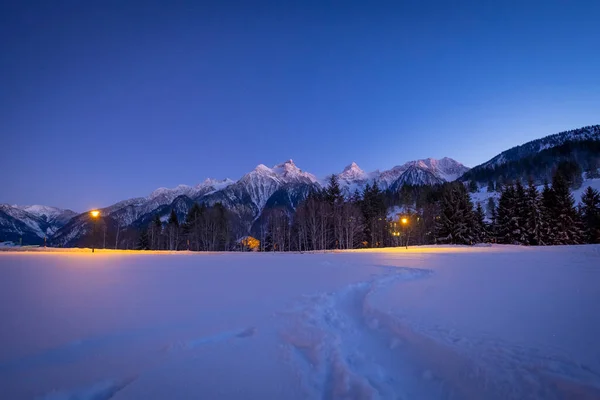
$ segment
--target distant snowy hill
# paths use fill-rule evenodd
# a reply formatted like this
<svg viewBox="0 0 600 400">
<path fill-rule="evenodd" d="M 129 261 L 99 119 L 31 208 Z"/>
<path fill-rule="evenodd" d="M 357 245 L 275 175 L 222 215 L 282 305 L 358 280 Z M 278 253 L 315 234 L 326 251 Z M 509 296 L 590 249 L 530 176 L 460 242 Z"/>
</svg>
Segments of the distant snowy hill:
<svg viewBox="0 0 600 400">
<path fill-rule="evenodd" d="M 580 169 L 580 173 L 589 173 L 589 178 L 593 178 L 600 166 L 600 125 L 595 125 L 555 134 L 514 147 L 499 154 L 488 161 L 471 169 L 462 176 L 461 180 L 465 181 L 472 180 L 481 184 L 485 184 L 490 181 L 494 182 L 520 179 L 524 181 L 531 179 L 539 183 L 551 179 L 552 174 L 560 162 L 570 162 L 572 168 Z"/>
<path fill-rule="evenodd" d="M 596 141 L 600 140 L 600 125 L 595 125 L 567 131 L 547 136 L 543 138 L 531 141 L 519 146 L 514 147 L 501 153 L 490 160 L 475 168 L 486 168 L 501 165 L 509 162 L 518 160 L 530 156 L 543 150 L 559 146 L 567 142 L 586 141 L 591 140 Z"/>
</svg>

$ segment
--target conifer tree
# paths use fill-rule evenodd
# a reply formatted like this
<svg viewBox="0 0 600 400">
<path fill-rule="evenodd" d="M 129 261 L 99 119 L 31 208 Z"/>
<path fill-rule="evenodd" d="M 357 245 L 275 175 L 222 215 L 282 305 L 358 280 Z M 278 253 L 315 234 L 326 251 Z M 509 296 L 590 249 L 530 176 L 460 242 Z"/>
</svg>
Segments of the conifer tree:
<svg viewBox="0 0 600 400">
<path fill-rule="evenodd" d="M 478 186 L 476 181 L 474 180 L 470 180 L 468 186 L 469 188 L 469 192 L 474 193 L 478 191 Z"/>
<path fill-rule="evenodd" d="M 436 220 L 436 241 L 441 243 L 458 244 L 473 244 L 477 239 L 475 236 L 475 220 L 473 210 L 473 206 L 469 195 L 464 186 L 460 183 L 449 184 L 444 188 L 440 204 L 440 212 L 439 219 Z"/>
<path fill-rule="evenodd" d="M 516 202 L 515 189 L 513 185 L 505 185 L 501 194 L 497 211 L 498 212 L 497 221 L 497 237 L 499 243 L 510 244 L 516 244 L 515 233 L 517 229 Z"/>
<path fill-rule="evenodd" d="M 147 230 L 142 230 L 139 235 L 138 242 L 136 248 L 138 250 L 149 250 L 150 248 L 149 239 Z"/>
<path fill-rule="evenodd" d="M 339 184 L 337 175 L 334 174 L 329 177 L 328 185 L 325 189 L 325 198 L 328 204 L 328 212 L 327 231 L 329 234 L 328 247 L 338 249 L 343 246 L 343 227 L 342 212 L 344 200 Z"/>
<path fill-rule="evenodd" d="M 542 228 L 542 237 L 546 245 L 552 245 L 556 244 L 555 232 L 552 225 L 553 217 L 556 206 L 556 198 L 554 190 L 545 182 L 541 195 L 541 206 Z"/>
<path fill-rule="evenodd" d="M 172 208 L 167 224 L 167 231 L 169 242 L 169 250 L 177 250 L 178 243 L 179 239 L 179 223 L 177 215 Z"/>
<path fill-rule="evenodd" d="M 581 197 L 581 213 L 583 222 L 584 238 L 587 243 L 600 243 L 600 193 L 591 187 L 588 187 Z"/>
<path fill-rule="evenodd" d="M 514 221 L 513 226 L 514 229 L 513 236 L 514 241 L 519 244 L 528 245 L 529 241 L 528 234 L 526 228 L 526 224 L 528 213 L 528 206 L 526 192 L 520 180 L 517 180 L 515 184 Z"/>
<path fill-rule="evenodd" d="M 554 238 L 555 244 L 576 244 L 580 243 L 582 234 L 574 199 L 569 190 L 568 184 L 560 173 L 555 173 L 552 182 L 552 190 L 554 194 L 554 206 L 550 208 L 549 213 L 552 218 L 550 222 Z"/>
<path fill-rule="evenodd" d="M 361 209 L 363 213 L 364 222 L 364 235 L 370 247 L 381 247 L 385 238 L 386 226 L 386 208 L 383 198 L 383 194 L 380 190 L 376 182 L 372 186 L 368 184 L 365 187 L 361 204 Z"/>
<path fill-rule="evenodd" d="M 332 205 L 337 202 L 339 202 L 343 200 L 342 194 L 337 175 L 333 174 L 329 177 L 327 186 L 325 189 L 325 197 L 328 202 Z"/>
<path fill-rule="evenodd" d="M 489 242 L 489 234 L 488 227 L 485 221 L 485 213 L 480 203 L 477 204 L 474 214 L 475 242 L 480 242 L 485 243 Z"/>
<path fill-rule="evenodd" d="M 547 231 L 547 227 L 544 226 L 545 222 L 543 218 L 542 206 L 540 196 L 532 180 L 529 182 L 526 194 L 526 210 L 525 229 L 527 236 L 527 244 L 532 245 L 546 245 L 544 232 Z"/>
<path fill-rule="evenodd" d="M 190 246 L 190 250 L 199 251 L 201 248 L 201 230 L 203 211 L 198 203 L 194 203 L 188 212 L 185 221 L 183 225 L 183 231 L 186 236 Z"/>
<path fill-rule="evenodd" d="M 491 242 L 497 242 L 497 210 L 496 201 L 494 197 L 489 197 L 487 207 L 487 214 L 490 221 L 490 224 L 488 228 L 489 238 Z"/>
<path fill-rule="evenodd" d="M 155 214 L 154 218 L 150 226 L 150 245 L 153 250 L 160 250 L 161 248 L 162 227 L 162 223 L 158 214 Z"/>
</svg>

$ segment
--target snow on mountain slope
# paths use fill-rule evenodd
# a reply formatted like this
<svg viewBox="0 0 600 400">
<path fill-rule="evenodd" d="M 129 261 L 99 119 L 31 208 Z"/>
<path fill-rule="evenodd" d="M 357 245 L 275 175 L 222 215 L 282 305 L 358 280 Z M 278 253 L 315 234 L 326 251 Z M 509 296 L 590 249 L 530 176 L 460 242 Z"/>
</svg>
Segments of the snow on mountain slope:
<svg viewBox="0 0 600 400">
<path fill-rule="evenodd" d="M 372 178 L 353 161 L 350 165 L 346 166 L 342 172 L 337 175 L 339 181 L 345 183 L 357 182 L 365 181 Z"/>
<path fill-rule="evenodd" d="M 237 206 L 247 201 L 251 204 L 252 212 L 255 219 L 262 210 L 271 196 L 279 189 L 285 185 L 291 187 L 295 185 L 316 185 L 318 181 L 314 175 L 303 171 L 295 165 L 291 159 L 281 164 L 275 165 L 272 169 L 260 163 L 254 170 L 243 176 L 239 181 L 230 185 L 215 196 L 212 196 L 212 202 L 219 201 L 229 203 L 229 205 Z"/>
<path fill-rule="evenodd" d="M 515 161 L 549 148 L 559 146 L 566 142 L 571 141 L 600 140 L 600 125 L 594 125 L 568 131 L 562 132 L 531 141 L 519 146 L 516 146 L 501 153 L 490 160 L 474 168 L 478 169 L 496 166 L 503 164 L 509 161 Z"/>
<path fill-rule="evenodd" d="M 3 232 L 0 238 L 1 240 L 8 233 L 12 233 L 23 236 L 30 235 L 40 238 L 44 237 L 46 230 L 46 225 L 41 218 L 22 209 L 6 204 L 0 204 L 0 226 Z"/>
<path fill-rule="evenodd" d="M 336 175 L 337 176 L 342 193 L 346 196 L 350 196 L 356 191 L 362 192 L 367 183 L 371 184 L 378 178 L 378 172 L 369 174 L 363 170 L 354 162 L 345 167 L 342 172 Z M 326 178 L 321 181 L 321 186 L 326 187 L 328 183 L 328 178 Z"/>
<path fill-rule="evenodd" d="M 312 184 L 318 181 L 315 176 L 307 172 L 302 171 L 301 169 L 296 166 L 294 162 L 291 159 L 283 163 L 276 165 L 272 168 L 273 173 L 277 175 L 284 183 L 308 183 Z"/>
<path fill-rule="evenodd" d="M 391 191 L 398 191 L 402 186 L 407 185 L 431 185 L 442 184 L 445 180 L 436 176 L 431 170 L 419 167 L 415 165 L 410 165 L 390 187 Z"/>
<path fill-rule="evenodd" d="M 16 205 L 12 206 L 15 207 L 34 215 L 40 217 L 45 216 L 49 219 L 61 218 L 61 216 L 68 215 L 73 216 L 77 214 L 74 211 L 55 207 L 40 205 L 31 205 L 27 206 Z"/>
<path fill-rule="evenodd" d="M 36 205 L 30 206 L 24 206 L 4 204 L 0 206 L 0 241 L 6 240 L 21 241 L 25 244 L 36 243 L 34 244 L 42 243 L 43 239 L 52 235 L 59 229 L 67 224 L 77 213 L 70 210 L 65 210 L 54 207 Z"/>
<path fill-rule="evenodd" d="M 47 233 L 47 231 L 50 227 L 50 233 L 54 232 L 53 231 L 46 218 L 41 217 L 45 214 L 39 216 L 29 212 L 22 208 L 5 204 L 0 206 L 0 210 L 8 216 L 13 219 L 21 222 L 26 228 L 25 230 L 23 226 L 15 225 L 16 233 L 23 235 L 31 233 L 42 239 Z M 37 208 L 33 208 L 34 212 Z"/>
<path fill-rule="evenodd" d="M 70 219 L 77 215 L 77 213 L 71 210 L 48 206 L 40 205 L 30 205 L 26 206 L 18 205 L 14 205 L 13 207 L 21 210 L 41 220 L 44 226 L 39 228 L 47 235 L 53 234 L 58 229 L 68 223 Z M 32 222 L 39 226 L 40 222 Z"/>
<path fill-rule="evenodd" d="M 123 226 L 129 225 L 142 216 L 164 205 L 170 204 L 178 197 L 184 195 L 190 198 L 197 198 L 216 191 L 221 190 L 235 182 L 230 179 L 217 180 L 210 178 L 195 186 L 181 185 L 174 188 L 158 188 L 146 197 L 134 198 L 122 201 L 101 210 L 103 215 L 109 215 L 118 221 Z"/>
<path fill-rule="evenodd" d="M 387 189 L 394 186 L 395 190 L 399 189 L 403 184 L 421 185 L 434 184 L 445 182 L 453 181 L 470 169 L 460 163 L 448 157 L 445 157 L 439 160 L 431 158 L 406 162 L 407 163 L 380 172 L 379 170 L 368 173 L 364 172 L 355 162 L 345 168 L 341 173 L 337 174 L 340 184 L 347 194 L 352 193 L 355 189 L 362 190 L 367 183 L 372 184 L 376 182 L 381 189 Z"/>
</svg>

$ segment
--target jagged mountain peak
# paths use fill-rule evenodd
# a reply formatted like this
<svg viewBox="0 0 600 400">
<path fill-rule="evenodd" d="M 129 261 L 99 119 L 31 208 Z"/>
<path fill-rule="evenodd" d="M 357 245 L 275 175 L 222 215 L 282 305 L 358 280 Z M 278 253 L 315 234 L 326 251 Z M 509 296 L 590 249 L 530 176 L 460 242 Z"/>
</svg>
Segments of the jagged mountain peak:
<svg viewBox="0 0 600 400">
<path fill-rule="evenodd" d="M 279 164 L 277 164 L 271 168 L 270 168 L 263 164 L 257 165 L 254 170 L 244 176 L 240 181 L 247 181 L 256 176 L 263 178 L 273 179 L 280 183 L 288 183 L 300 181 L 303 182 L 310 182 L 312 183 L 317 182 L 317 178 L 313 175 L 300 169 L 291 159 Z"/>
<path fill-rule="evenodd" d="M 179 185 L 175 188 L 170 188 L 162 187 L 158 188 L 151 193 L 147 197 L 148 201 L 159 197 L 162 196 L 171 194 L 175 192 L 181 192 L 187 189 L 191 189 L 189 186 L 185 185 Z"/>
<path fill-rule="evenodd" d="M 280 164 L 275 165 L 272 169 L 272 171 L 278 175 L 283 176 L 285 175 L 301 173 L 301 171 L 295 164 L 292 159 L 289 160 L 284 162 Z"/>
<path fill-rule="evenodd" d="M 214 188 L 215 190 L 219 190 L 225 187 L 234 183 L 236 182 L 230 178 L 226 178 L 221 180 L 210 178 L 206 178 L 203 182 L 195 186 L 195 189 L 199 190 L 201 189 L 210 188 Z"/>
<path fill-rule="evenodd" d="M 339 180 L 348 182 L 353 181 L 360 181 L 368 179 L 368 175 L 365 171 L 360 168 L 356 162 L 352 162 L 352 163 L 348 165 L 344 168 L 342 172 L 337 175 Z"/>
<path fill-rule="evenodd" d="M 51 206 L 39 205 L 14 205 L 11 206 L 20 209 L 36 216 L 40 217 L 44 215 L 49 218 L 50 218 L 66 213 L 72 215 L 72 216 L 76 214 L 74 211 Z"/>
<path fill-rule="evenodd" d="M 258 172 L 258 173 L 262 172 L 266 172 L 268 173 L 273 172 L 272 169 L 263 164 L 258 164 L 254 169 L 254 170 L 250 172 Z"/>
<path fill-rule="evenodd" d="M 362 171 L 356 162 L 353 161 L 352 163 L 348 165 L 344 168 L 343 172 L 346 172 L 352 170 L 360 170 Z"/>
<path fill-rule="evenodd" d="M 409 166 L 393 183 L 390 187 L 391 191 L 396 191 L 405 185 L 432 185 L 444 183 L 444 179 L 435 174 L 431 168 L 423 168 L 422 164 L 418 162 Z"/>
</svg>

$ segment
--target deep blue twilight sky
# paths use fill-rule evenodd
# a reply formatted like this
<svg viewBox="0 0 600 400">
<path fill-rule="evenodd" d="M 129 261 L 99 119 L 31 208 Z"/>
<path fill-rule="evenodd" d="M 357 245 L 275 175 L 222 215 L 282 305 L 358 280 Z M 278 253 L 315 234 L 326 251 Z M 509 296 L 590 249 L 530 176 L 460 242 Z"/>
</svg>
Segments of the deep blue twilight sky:
<svg viewBox="0 0 600 400">
<path fill-rule="evenodd" d="M 407 2 L 293 1 L 215 1 L 5 1 L 0 4 L 0 168 L 1 172 L 0 203 L 47 204 L 82 211 L 131 197 L 144 196 L 157 187 L 199 183 L 207 177 L 237 179 L 260 163 L 271 166 L 292 157 L 299 167 L 322 177 L 355 161 L 365 170 L 384 169 L 417 158 L 450 156 L 471 167 L 510 147 L 549 134 L 600 122 L 600 1 L 411 1 Z"/>
</svg>

